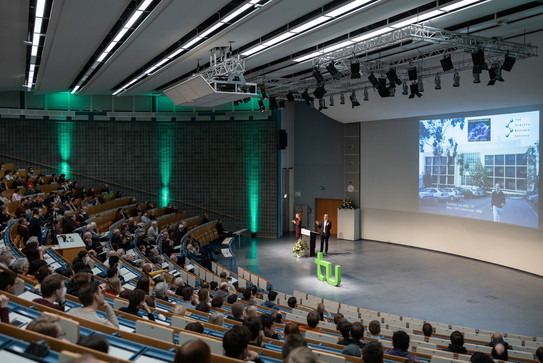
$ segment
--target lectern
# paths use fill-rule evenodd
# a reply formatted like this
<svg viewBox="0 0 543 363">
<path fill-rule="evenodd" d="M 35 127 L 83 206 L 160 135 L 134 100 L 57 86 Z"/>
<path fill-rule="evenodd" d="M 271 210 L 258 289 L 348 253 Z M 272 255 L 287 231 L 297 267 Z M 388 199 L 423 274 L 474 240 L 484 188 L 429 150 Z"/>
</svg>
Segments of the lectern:
<svg viewBox="0 0 543 363">
<path fill-rule="evenodd" d="M 302 228 L 301 233 L 301 238 L 308 247 L 309 245 L 309 255 L 310 257 L 314 257 L 316 256 L 315 251 L 316 242 L 316 238 L 319 234 L 319 233 Z"/>
<path fill-rule="evenodd" d="M 78 255 L 79 251 L 86 250 L 85 245 L 83 241 L 78 233 L 72 233 L 68 234 L 61 234 L 57 235 L 57 239 L 59 246 L 57 250 L 63 257 L 71 263 Z"/>
</svg>

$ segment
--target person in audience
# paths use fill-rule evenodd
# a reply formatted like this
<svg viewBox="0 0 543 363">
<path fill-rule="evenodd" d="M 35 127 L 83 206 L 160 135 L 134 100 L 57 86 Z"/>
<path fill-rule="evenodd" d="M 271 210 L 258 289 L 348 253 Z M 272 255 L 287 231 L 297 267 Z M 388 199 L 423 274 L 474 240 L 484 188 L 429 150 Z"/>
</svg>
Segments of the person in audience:
<svg viewBox="0 0 543 363">
<path fill-rule="evenodd" d="M 289 354 L 287 358 L 282 362 L 287 363 L 316 363 L 320 361 L 317 356 L 312 350 L 307 347 L 297 347 L 292 350 Z"/>
<path fill-rule="evenodd" d="M 53 274 L 46 277 L 41 283 L 41 288 L 42 298 L 37 298 L 32 301 L 61 311 L 65 311 L 65 300 L 66 288 L 62 276 L 57 274 Z"/>
<path fill-rule="evenodd" d="M 365 345 L 365 346 L 362 350 L 362 355 L 364 363 L 384 363 L 384 356 L 383 347 L 381 343 L 372 341 Z"/>
<path fill-rule="evenodd" d="M 352 323 L 351 328 L 351 333 L 352 343 L 358 345 L 359 349 L 363 349 L 366 344 L 367 343 L 363 340 L 364 336 L 364 328 L 362 324 L 363 323 L 357 322 Z"/>
<path fill-rule="evenodd" d="M 26 257 L 22 257 L 15 260 L 12 265 L 12 270 L 18 274 L 25 276 L 28 274 L 29 267 L 29 263 L 27 258 Z"/>
<path fill-rule="evenodd" d="M 180 305 L 181 304 L 188 308 L 194 308 L 197 297 L 198 296 L 194 294 L 194 288 L 190 286 L 186 286 L 182 289 L 181 293 L 182 301 L 180 301 Z"/>
<path fill-rule="evenodd" d="M 32 331 L 55 338 L 60 339 L 64 339 L 65 333 L 61 327 L 58 322 L 59 318 L 58 316 L 42 314 L 41 316 L 31 321 L 25 329 Z"/>
<path fill-rule="evenodd" d="M 427 337 L 431 337 L 433 332 L 433 328 L 431 324 L 429 323 L 424 323 L 422 327 L 422 331 L 424 336 Z"/>
<path fill-rule="evenodd" d="M 236 321 L 242 322 L 244 321 L 243 316 L 243 312 L 244 308 L 243 303 L 239 302 L 235 302 L 231 307 L 231 315 L 227 315 L 227 319 L 235 320 Z"/>
<path fill-rule="evenodd" d="M 202 334 L 204 333 L 204 329 L 203 325 L 199 322 L 190 322 L 192 323 L 188 323 L 185 327 L 185 330 L 189 331 L 193 331 Z"/>
<path fill-rule="evenodd" d="M 156 298 L 165 301 L 169 302 L 168 293 L 168 284 L 165 282 L 161 282 L 156 284 L 154 289 L 155 295 Z"/>
<path fill-rule="evenodd" d="M 374 338 L 380 338 L 379 333 L 380 335 L 381 327 L 380 322 L 377 320 L 371 320 L 368 326 L 369 335 Z"/>
<path fill-rule="evenodd" d="M 343 338 L 343 339 L 339 340 L 337 344 L 346 346 L 352 343 L 351 333 L 352 325 L 348 320 L 344 319 L 342 319 L 339 324 L 339 330 Z"/>
<path fill-rule="evenodd" d="M 73 295 L 77 295 L 81 286 L 82 286 L 91 280 L 91 274 L 85 271 L 81 271 L 76 273 L 75 273 L 68 283 L 66 284 L 67 292 L 68 294 Z"/>
<path fill-rule="evenodd" d="M 113 276 L 107 280 L 104 290 L 105 294 L 116 297 L 120 295 L 121 294 L 123 290 L 120 279 L 117 276 Z"/>
<path fill-rule="evenodd" d="M 205 313 L 209 313 L 210 310 L 209 305 L 208 303 L 204 301 L 200 301 L 196 306 L 195 310 L 200 311 Z"/>
<path fill-rule="evenodd" d="M 190 363 L 194 362 L 203 363 L 211 363 L 211 352 L 209 347 L 206 343 L 199 339 L 195 339 L 186 342 L 178 348 L 173 363 Z"/>
<path fill-rule="evenodd" d="M 498 360 L 508 361 L 509 360 L 508 355 L 508 351 L 507 347 L 503 344 L 502 343 L 498 343 L 496 344 L 495 344 L 491 352 L 491 355 L 493 359 Z"/>
<path fill-rule="evenodd" d="M 151 244 L 155 244 L 160 232 L 160 229 L 158 225 L 158 221 L 154 220 L 156 221 L 152 221 L 151 226 L 149 227 L 147 231 L 147 235 Z"/>
<path fill-rule="evenodd" d="M 140 309 L 145 311 L 149 320 L 155 321 L 155 317 L 149 307 L 145 301 L 146 291 L 136 288 L 130 295 L 129 300 L 129 305 L 126 307 L 122 307 L 118 310 L 120 311 L 134 315 L 138 315 Z"/>
<path fill-rule="evenodd" d="M 356 344 L 354 343 L 350 343 L 343 349 L 341 353 L 346 355 L 358 357 L 361 357 L 361 351 L 360 347 Z"/>
<path fill-rule="evenodd" d="M 476 352 L 471 356 L 470 361 L 472 363 L 494 363 L 494 360 L 488 355 L 482 352 Z"/>
<path fill-rule="evenodd" d="M 43 265 L 36 271 L 35 276 L 35 281 L 36 279 L 38 283 L 39 284 L 35 286 L 35 290 L 40 290 L 40 285 L 46 277 L 47 277 L 53 274 L 53 270 L 51 266 L 47 265 L 46 261 L 40 260 L 41 261 L 45 263 L 45 265 Z"/>
<path fill-rule="evenodd" d="M 257 305 L 256 300 L 254 300 L 254 295 L 251 289 L 247 287 L 244 291 L 243 289 L 243 296 L 242 301 L 245 301 L 247 305 Z"/>
<path fill-rule="evenodd" d="M 23 244 L 26 244 L 30 237 L 29 232 L 29 224 L 27 219 L 25 218 L 21 218 L 19 223 L 18 226 L 17 232 L 20 237 Z"/>
<path fill-rule="evenodd" d="M 14 202 L 21 201 L 24 195 L 24 189 L 20 189 L 15 192 L 12 193 L 11 201 Z"/>
<path fill-rule="evenodd" d="M 268 301 L 265 301 L 262 305 L 262 306 L 273 309 L 278 310 L 279 310 L 279 306 L 274 303 L 276 302 L 274 302 L 278 294 L 278 293 L 274 291 L 270 291 L 268 294 Z"/>
<path fill-rule="evenodd" d="M 138 281 L 135 289 L 139 289 L 144 291 L 146 295 L 150 295 L 150 288 L 151 280 L 148 276 L 144 275 L 142 275 Z"/>
<path fill-rule="evenodd" d="M 87 336 L 80 338 L 77 344 L 81 346 L 85 347 L 102 352 L 108 354 L 109 350 L 109 342 L 104 336 L 96 334 L 92 334 Z"/>
<path fill-rule="evenodd" d="M 244 320 L 243 325 L 248 327 L 251 334 L 249 344 L 254 346 L 261 347 L 264 336 L 262 329 L 261 319 L 258 317 L 249 317 Z"/>
<path fill-rule="evenodd" d="M 320 320 L 319 314 L 317 311 L 313 310 L 308 313 L 306 320 L 307 320 L 307 325 L 303 327 L 307 330 L 318 332 L 321 332 L 321 329 L 317 328 L 318 325 Z"/>
<path fill-rule="evenodd" d="M 228 295 L 227 299 L 227 303 L 232 305 L 233 304 L 236 302 L 237 302 L 238 298 L 237 294 L 235 293 Z"/>
<path fill-rule="evenodd" d="M 494 332 L 491 337 L 491 341 L 489 342 L 489 346 L 494 347 L 495 345 L 500 343 L 507 347 L 510 345 L 508 343 L 504 341 L 503 335 L 499 332 Z"/>
<path fill-rule="evenodd" d="M 462 334 L 457 330 L 456 330 L 451 333 L 450 338 L 451 343 L 450 343 L 448 347 L 443 350 L 448 351 L 455 353 L 463 354 L 467 354 L 467 349 L 463 346 L 464 344 L 464 338 Z"/>
<path fill-rule="evenodd" d="M 76 216 L 75 215 L 71 210 L 67 210 L 64 212 L 64 216 L 62 220 L 62 224 L 61 233 L 66 234 L 73 233 L 76 228 L 75 223 Z"/>
<path fill-rule="evenodd" d="M 209 291 L 207 287 L 203 287 L 206 286 L 208 286 L 208 284 L 202 284 L 198 292 L 198 297 L 200 302 L 202 302 L 209 303 L 210 299 L 209 295 Z"/>
<path fill-rule="evenodd" d="M 97 281 L 90 281 L 81 286 L 78 293 L 78 297 L 83 307 L 79 308 L 72 308 L 68 313 L 68 314 L 83 318 L 88 320 L 113 327 L 119 329 L 119 324 L 112 307 L 104 300 L 104 290 Z M 107 318 L 103 318 L 97 315 L 97 311 L 101 307 L 105 307 L 107 316 Z"/>
<path fill-rule="evenodd" d="M 219 286 L 219 289 L 214 293 L 214 297 L 217 296 L 219 296 L 223 298 L 224 299 L 226 299 L 229 294 L 228 283 L 229 282 L 223 281 L 222 281 Z"/>
<path fill-rule="evenodd" d="M 410 340 L 409 335 L 404 331 L 395 331 L 392 338 L 393 344 L 393 349 L 389 349 L 385 351 L 385 354 L 388 354 L 415 360 L 417 360 L 417 358 L 409 353 L 408 351 Z"/>
<path fill-rule="evenodd" d="M 211 301 L 211 306 L 214 308 L 222 308 L 223 304 L 223 297 L 221 296 L 214 296 L 212 300 Z"/>
<path fill-rule="evenodd" d="M 287 301 L 288 306 L 291 308 L 296 308 L 297 304 L 297 299 L 293 296 L 291 296 Z"/>
<path fill-rule="evenodd" d="M 170 312 L 177 315 L 184 316 L 186 312 L 186 307 L 183 305 L 179 304 L 175 304 L 175 305 L 171 307 Z"/>
<path fill-rule="evenodd" d="M 247 305 L 245 312 L 247 317 L 254 316 L 256 317 L 258 315 L 257 313 L 257 309 L 256 305 Z"/>
<path fill-rule="evenodd" d="M 211 324 L 222 326 L 224 325 L 224 319 L 223 315 L 219 312 L 215 312 L 209 317 L 208 322 Z"/>
<path fill-rule="evenodd" d="M 8 302 L 9 304 L 9 299 L 6 295 L 2 294 L 0 294 L 0 321 L 3 323 L 9 324 L 10 322 L 9 313 Z"/>
<path fill-rule="evenodd" d="M 261 323 L 263 331 L 265 337 L 275 339 L 279 339 L 276 329 L 275 321 L 271 314 L 262 314 L 261 316 L 260 314 Z"/>
<path fill-rule="evenodd" d="M 39 208 L 34 208 L 32 212 L 32 217 L 30 221 L 29 228 L 29 235 L 31 236 L 35 236 L 38 238 L 38 242 L 40 242 L 42 237 L 42 232 L 41 228 L 43 212 L 43 209 Z"/>
<path fill-rule="evenodd" d="M 299 333 L 295 334 L 292 334 L 285 338 L 285 340 L 282 347 L 282 355 L 283 359 L 286 359 L 289 355 L 291 351 L 298 347 L 307 347 L 307 343 L 304 337 Z"/>
<path fill-rule="evenodd" d="M 543 346 L 539 346 L 541 347 L 538 347 L 535 353 L 535 354 L 537 358 L 540 363 L 543 363 Z"/>
<path fill-rule="evenodd" d="M 224 334 L 223 341 L 224 355 L 228 357 L 243 360 L 247 360 L 252 361 L 256 363 L 261 363 L 262 361 L 257 353 L 248 349 L 248 346 L 251 334 L 249 330 L 246 326 L 243 325 L 239 326 L 235 326 Z"/>
</svg>

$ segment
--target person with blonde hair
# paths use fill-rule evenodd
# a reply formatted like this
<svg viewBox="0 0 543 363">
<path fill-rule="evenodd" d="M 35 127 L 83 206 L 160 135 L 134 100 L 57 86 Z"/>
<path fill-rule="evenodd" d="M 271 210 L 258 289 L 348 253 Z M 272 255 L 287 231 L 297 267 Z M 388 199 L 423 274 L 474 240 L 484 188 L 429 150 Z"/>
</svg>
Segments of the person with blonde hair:
<svg viewBox="0 0 543 363">
<path fill-rule="evenodd" d="M 175 304 L 175 305 L 171 307 L 170 312 L 177 315 L 184 316 L 186 312 L 186 306 L 179 304 Z"/>
<path fill-rule="evenodd" d="M 28 325 L 26 329 L 32 331 L 55 338 L 60 339 L 64 339 L 65 333 L 62 329 L 58 323 L 60 317 L 51 315 L 44 314 L 39 317 L 31 321 Z"/>
<path fill-rule="evenodd" d="M 105 286 L 104 292 L 109 295 L 116 296 L 116 297 L 120 295 L 120 294 L 123 290 L 119 277 L 114 276 L 108 279 Z"/>
<path fill-rule="evenodd" d="M 248 305 L 246 309 L 246 313 L 247 317 L 251 317 L 252 316 L 256 317 L 257 315 L 257 306 L 255 305 Z"/>
</svg>

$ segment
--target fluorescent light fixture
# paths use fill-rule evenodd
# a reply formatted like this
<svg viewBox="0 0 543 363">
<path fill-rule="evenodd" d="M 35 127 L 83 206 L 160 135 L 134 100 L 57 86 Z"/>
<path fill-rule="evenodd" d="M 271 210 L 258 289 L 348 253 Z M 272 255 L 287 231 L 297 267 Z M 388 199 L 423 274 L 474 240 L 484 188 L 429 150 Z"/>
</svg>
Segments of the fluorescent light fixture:
<svg viewBox="0 0 543 363">
<path fill-rule="evenodd" d="M 313 52 L 298 58 L 294 59 L 295 62 L 303 62 L 310 59 L 320 55 L 322 55 L 322 51 L 315 51 L 317 52 Z"/>
<path fill-rule="evenodd" d="M 138 9 L 138 10 L 143 11 L 145 11 L 150 4 L 151 4 L 153 0 L 145 0 L 142 4 Z"/>
<path fill-rule="evenodd" d="M 180 48 L 178 49 L 167 57 L 168 59 L 172 59 L 173 58 L 185 50 L 186 49 Z"/>
<path fill-rule="evenodd" d="M 197 36 L 182 46 L 182 48 L 187 49 L 188 49 L 193 45 L 202 39 L 200 36 Z"/>
<path fill-rule="evenodd" d="M 36 6 L 36 10 L 35 17 L 38 18 L 42 18 L 44 13 L 45 6 L 46 0 L 38 0 Z"/>
<path fill-rule="evenodd" d="M 319 17 L 299 26 L 295 28 L 290 30 L 291 32 L 296 33 L 296 34 L 312 28 L 327 21 L 332 19 L 326 16 L 321 16 Z"/>
<path fill-rule="evenodd" d="M 102 52 L 102 53 L 96 61 L 97 62 L 102 62 L 108 54 L 107 52 Z"/>
<path fill-rule="evenodd" d="M 113 40 L 115 42 L 119 42 L 126 33 L 127 31 L 128 33 L 129 28 L 123 27 L 115 37 Z"/>
<path fill-rule="evenodd" d="M 346 47 L 353 44 L 351 40 L 346 40 L 348 41 L 345 41 L 323 49 L 323 53 L 326 53 L 334 51 L 338 49 Z"/>
<path fill-rule="evenodd" d="M 237 10 L 227 16 L 223 19 L 221 19 L 221 22 L 226 23 L 244 12 L 254 5 L 250 3 L 249 3 L 247 4 L 246 4 Z"/>
<path fill-rule="evenodd" d="M 259 45 L 242 53 L 243 56 L 248 56 L 253 54 L 257 52 L 262 50 L 263 49 L 268 48 L 266 47 L 268 46 L 260 44 L 262 45 Z"/>
<path fill-rule="evenodd" d="M 331 11 L 324 15 L 331 17 L 336 17 L 344 14 L 350 11 L 371 1 L 372 0 L 355 0 L 357 1 L 352 1 L 352 2 L 337 9 Z"/>
<path fill-rule="evenodd" d="M 399 23 L 390 25 L 392 27 L 397 29 L 400 28 L 429 19 L 439 15 L 441 15 L 445 13 L 441 10 L 433 10 L 433 11 L 426 13 L 416 15 L 400 22 Z"/>
<path fill-rule="evenodd" d="M 104 53 L 109 53 L 114 47 L 117 43 L 117 42 L 112 41 L 106 48 L 104 51 Z"/>
<path fill-rule="evenodd" d="M 79 90 L 80 86 L 78 84 L 71 92 L 72 96 L 74 94 Z"/>
<path fill-rule="evenodd" d="M 352 39 L 351 40 L 356 43 L 359 42 L 381 35 L 385 33 L 387 33 L 393 30 L 393 29 L 389 27 L 385 27 L 368 33 Z"/>
<path fill-rule="evenodd" d="M 458 2 L 441 8 L 443 10 L 449 12 L 468 5 L 469 5 L 477 2 L 481 0 L 463 0 Z"/>
<path fill-rule="evenodd" d="M 158 68 L 165 63 L 170 60 L 169 58 L 165 58 L 163 59 L 155 65 L 149 68 L 144 72 L 147 74 L 149 74 Z"/>
<path fill-rule="evenodd" d="M 219 22 L 210 28 L 199 34 L 200 37 L 205 37 L 209 34 L 213 32 L 222 26 L 226 24 Z"/>
<path fill-rule="evenodd" d="M 285 33 L 268 40 L 264 43 L 263 44 L 268 47 L 269 46 L 271 46 L 277 43 L 287 39 L 295 35 L 295 34 L 291 32 L 287 32 Z"/>
<path fill-rule="evenodd" d="M 38 47 L 37 45 L 33 45 L 31 51 L 31 56 L 37 56 L 38 51 Z"/>
<path fill-rule="evenodd" d="M 34 29 L 34 33 L 41 33 L 42 22 L 42 18 L 36 18 L 35 20 Z"/>
<path fill-rule="evenodd" d="M 33 39 L 32 41 L 33 45 L 39 45 L 40 37 L 40 33 L 34 33 L 33 35 Z"/>
<path fill-rule="evenodd" d="M 131 28 L 132 26 L 143 13 L 143 11 L 137 10 L 129 19 L 125 25 L 122 27 L 127 28 Z"/>
</svg>

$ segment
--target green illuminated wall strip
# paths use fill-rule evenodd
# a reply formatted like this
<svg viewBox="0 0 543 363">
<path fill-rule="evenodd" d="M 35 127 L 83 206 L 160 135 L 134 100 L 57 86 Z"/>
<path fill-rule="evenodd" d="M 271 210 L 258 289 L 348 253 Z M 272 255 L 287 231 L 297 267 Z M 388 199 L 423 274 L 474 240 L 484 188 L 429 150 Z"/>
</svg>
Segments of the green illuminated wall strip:
<svg viewBox="0 0 543 363">
<path fill-rule="evenodd" d="M 163 207 L 167 205 L 169 201 L 169 188 L 172 171 L 173 157 L 175 141 L 175 131 L 173 125 L 169 124 L 159 124 L 157 127 L 158 156 L 159 172 L 161 179 L 162 186 L 161 193 L 160 206 Z"/>
<path fill-rule="evenodd" d="M 245 157 L 246 177 L 249 207 L 249 219 L 250 229 L 252 233 L 256 233 L 259 228 L 259 207 L 261 186 L 262 162 L 261 135 L 260 130 L 254 125 L 248 124 L 245 132 L 246 136 Z"/>
<path fill-rule="evenodd" d="M 61 173 L 65 173 L 67 178 L 70 178 L 70 165 L 69 163 L 72 152 L 73 142 L 73 136 L 75 125 L 71 122 L 57 122 L 56 124 L 57 128 L 56 132 L 59 151 L 60 156 L 61 160 L 59 164 L 59 168 L 61 169 Z"/>
</svg>

